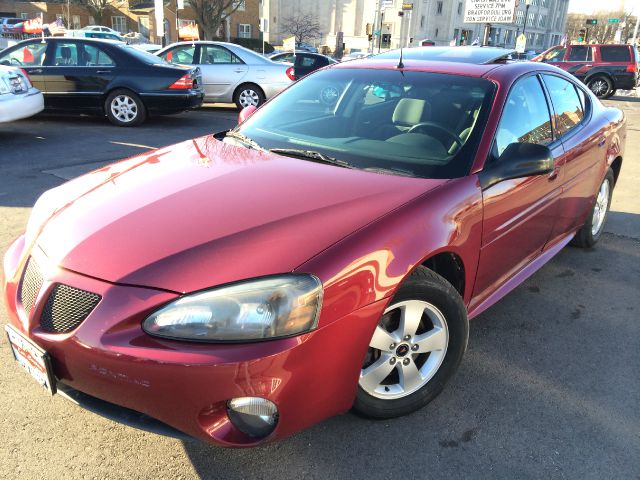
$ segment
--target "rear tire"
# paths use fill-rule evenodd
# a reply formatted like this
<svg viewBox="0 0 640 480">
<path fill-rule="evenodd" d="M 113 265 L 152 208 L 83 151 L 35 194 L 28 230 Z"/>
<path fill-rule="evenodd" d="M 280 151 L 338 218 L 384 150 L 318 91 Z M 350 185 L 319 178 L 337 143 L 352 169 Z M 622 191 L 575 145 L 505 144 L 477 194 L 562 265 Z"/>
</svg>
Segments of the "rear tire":
<svg viewBox="0 0 640 480">
<path fill-rule="evenodd" d="M 375 329 L 362 368 L 353 409 L 361 415 L 372 418 L 392 418 L 408 414 L 422 408 L 439 394 L 448 380 L 457 370 L 467 346 L 468 338 L 468 323 L 466 309 L 458 292 L 440 275 L 424 267 L 419 267 L 399 289 Z"/>
<path fill-rule="evenodd" d="M 240 110 L 251 105 L 258 107 L 263 104 L 265 100 L 265 96 L 262 90 L 256 84 L 247 83 L 238 87 L 234 94 L 234 102 Z"/>
<path fill-rule="evenodd" d="M 607 98 L 614 91 L 612 83 L 610 79 L 605 76 L 601 75 L 596 75 L 587 81 L 587 86 L 598 98 L 603 99 Z"/>
<path fill-rule="evenodd" d="M 603 231 L 610 205 L 615 181 L 613 171 L 609 168 L 601 185 L 598 190 L 593 206 L 585 223 L 572 239 L 571 244 L 581 248 L 591 248 L 597 243 Z"/>
<path fill-rule="evenodd" d="M 146 110 L 144 105 L 138 95 L 131 91 L 126 89 L 118 89 L 111 92 L 107 97 L 105 104 L 105 111 L 108 118 L 111 123 L 117 126 L 126 127 L 136 126 L 142 123 L 146 118 Z"/>
</svg>

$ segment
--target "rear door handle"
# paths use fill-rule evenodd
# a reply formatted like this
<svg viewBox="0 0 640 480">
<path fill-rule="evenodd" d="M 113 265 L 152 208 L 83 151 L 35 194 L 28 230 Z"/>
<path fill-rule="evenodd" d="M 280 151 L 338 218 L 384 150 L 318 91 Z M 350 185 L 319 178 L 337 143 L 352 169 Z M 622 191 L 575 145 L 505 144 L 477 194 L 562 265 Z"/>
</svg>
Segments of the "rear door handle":
<svg viewBox="0 0 640 480">
<path fill-rule="evenodd" d="M 246 70 L 239 69 L 234 70 L 235 73 L 242 73 Z"/>
<path fill-rule="evenodd" d="M 112 72 L 109 70 L 97 70 L 96 73 L 99 74 L 108 74 Z"/>
<path fill-rule="evenodd" d="M 38 74 L 43 72 L 43 70 L 39 68 L 35 69 L 30 69 L 26 71 L 30 74 Z"/>
</svg>

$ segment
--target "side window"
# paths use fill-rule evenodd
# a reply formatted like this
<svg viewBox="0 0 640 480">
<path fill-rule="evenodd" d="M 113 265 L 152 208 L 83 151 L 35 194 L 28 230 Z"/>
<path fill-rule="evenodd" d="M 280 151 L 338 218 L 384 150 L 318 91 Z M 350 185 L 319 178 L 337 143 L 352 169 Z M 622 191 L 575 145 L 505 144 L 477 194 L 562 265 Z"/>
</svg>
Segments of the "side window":
<svg viewBox="0 0 640 480">
<path fill-rule="evenodd" d="M 308 57 L 306 56 L 301 59 L 300 66 L 305 67 L 310 67 L 316 64 L 316 59 L 312 57 Z"/>
<path fill-rule="evenodd" d="M 45 53 L 47 48 L 47 44 L 38 43 L 32 43 L 16 49 L 14 49 L 0 56 L 0 65 L 25 66 L 38 66 L 43 64 L 45 59 Z"/>
<path fill-rule="evenodd" d="M 561 47 L 554 49 L 550 51 L 543 57 L 543 62 L 554 63 L 562 62 L 567 48 Z"/>
<path fill-rule="evenodd" d="M 79 64 L 82 66 L 115 66 L 115 62 L 103 51 L 96 47 L 92 45 L 84 45 L 83 49 L 79 54 Z"/>
<path fill-rule="evenodd" d="M 568 61 L 584 62 L 585 61 L 592 61 L 592 48 L 585 46 L 572 46 L 569 53 Z"/>
<path fill-rule="evenodd" d="M 280 63 L 292 63 L 293 61 L 293 54 L 289 53 L 290 54 L 285 54 L 281 56 L 280 55 L 277 59 L 273 60 Z"/>
<path fill-rule="evenodd" d="M 600 49 L 601 60 L 604 62 L 631 62 L 630 47 L 625 45 L 616 46 L 612 45 L 610 46 L 601 46 Z"/>
<path fill-rule="evenodd" d="M 549 110 L 540 82 L 536 76 L 529 76 L 517 82 L 509 93 L 495 137 L 496 158 L 500 156 L 510 143 L 532 143 L 544 145 L 550 144 L 553 138 Z"/>
<path fill-rule="evenodd" d="M 161 57 L 165 59 L 168 62 L 178 64 L 192 64 L 194 59 L 195 50 L 195 46 L 189 46 L 180 46 L 170 50 L 162 54 Z"/>
<path fill-rule="evenodd" d="M 53 65 L 58 66 L 78 66 L 78 49 L 77 44 L 69 42 L 58 42 L 55 47 L 55 51 Z"/>
<path fill-rule="evenodd" d="M 201 64 L 240 64 L 245 63 L 230 51 L 225 48 L 215 45 L 203 45 L 201 48 Z"/>
<path fill-rule="evenodd" d="M 554 109 L 556 113 L 556 127 L 557 135 L 561 136 L 567 133 L 580 123 L 584 117 L 584 112 L 581 101 L 575 88 L 572 83 L 561 78 L 551 75 L 543 75 L 544 81 L 549 92 Z"/>
</svg>

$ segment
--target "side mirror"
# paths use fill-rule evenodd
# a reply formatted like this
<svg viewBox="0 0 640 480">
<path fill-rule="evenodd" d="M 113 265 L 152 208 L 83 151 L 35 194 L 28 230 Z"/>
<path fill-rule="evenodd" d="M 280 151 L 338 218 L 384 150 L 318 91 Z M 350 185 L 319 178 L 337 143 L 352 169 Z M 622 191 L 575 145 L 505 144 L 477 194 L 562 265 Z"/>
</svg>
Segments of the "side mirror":
<svg viewBox="0 0 640 480">
<path fill-rule="evenodd" d="M 250 117 L 257 109 L 257 107 L 253 105 L 249 105 L 249 106 L 243 108 L 240 112 L 238 118 L 238 124 L 242 123 Z"/>
<path fill-rule="evenodd" d="M 554 171 L 554 160 L 550 149 L 546 146 L 529 143 L 511 143 L 494 163 L 487 166 L 479 175 L 481 188 L 485 189 L 505 180 L 548 174 Z"/>
</svg>

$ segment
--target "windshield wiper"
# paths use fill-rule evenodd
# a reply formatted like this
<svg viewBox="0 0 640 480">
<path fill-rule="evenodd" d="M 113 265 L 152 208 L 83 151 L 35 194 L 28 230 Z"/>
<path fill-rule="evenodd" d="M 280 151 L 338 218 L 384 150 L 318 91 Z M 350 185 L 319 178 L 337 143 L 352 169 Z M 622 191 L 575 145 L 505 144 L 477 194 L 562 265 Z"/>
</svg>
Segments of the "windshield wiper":
<svg viewBox="0 0 640 480">
<path fill-rule="evenodd" d="M 416 176 L 414 172 L 408 170 L 396 168 L 368 167 L 370 168 L 364 168 L 365 171 L 376 173 L 387 174 L 397 175 L 401 176 L 414 177 Z"/>
<path fill-rule="evenodd" d="M 317 151 L 300 149 L 280 148 L 274 148 L 269 150 L 270 152 L 292 157 L 310 159 L 319 162 L 339 166 L 345 168 L 354 168 L 352 165 L 345 161 L 329 156 Z"/>
<path fill-rule="evenodd" d="M 225 138 L 228 137 L 235 139 L 239 141 L 249 148 L 259 150 L 263 150 L 263 148 L 256 142 L 252 139 L 234 130 L 230 130 L 225 134 Z"/>
</svg>

